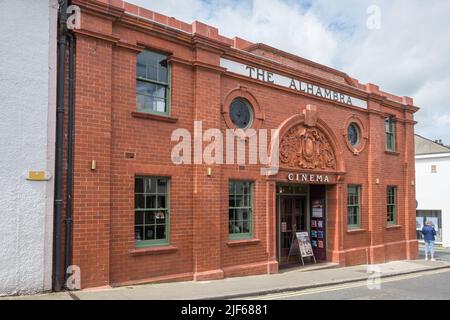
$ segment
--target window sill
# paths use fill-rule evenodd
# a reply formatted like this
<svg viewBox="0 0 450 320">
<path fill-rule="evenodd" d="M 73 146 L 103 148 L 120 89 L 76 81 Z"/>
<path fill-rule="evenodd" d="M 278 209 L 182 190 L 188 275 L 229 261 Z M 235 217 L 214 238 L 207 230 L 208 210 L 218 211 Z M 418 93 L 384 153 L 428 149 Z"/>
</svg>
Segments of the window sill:
<svg viewBox="0 0 450 320">
<path fill-rule="evenodd" d="M 389 225 L 388 226 L 387 224 L 386 229 L 397 229 L 401 228 L 401 225 L 393 224 Z"/>
<path fill-rule="evenodd" d="M 255 245 L 259 243 L 260 243 L 261 240 L 259 239 L 240 239 L 236 240 L 230 240 L 226 241 L 227 246 L 232 247 L 236 247 L 250 245 Z"/>
<path fill-rule="evenodd" d="M 142 112 L 132 112 L 132 117 L 136 118 L 152 120 L 161 121 L 161 122 L 176 123 L 178 120 L 178 118 L 176 118 L 166 115 L 162 115 L 150 113 Z"/>
<path fill-rule="evenodd" d="M 352 234 L 362 233 L 366 232 L 366 229 L 359 228 L 356 228 L 352 229 L 347 229 L 347 233 Z"/>
<path fill-rule="evenodd" d="M 400 155 L 400 153 L 395 151 L 391 151 L 385 150 L 385 154 L 389 155 L 398 156 Z"/>
<path fill-rule="evenodd" d="M 156 255 L 161 254 L 172 253 L 178 250 L 179 249 L 175 246 L 169 245 L 162 245 L 164 246 L 160 246 L 141 248 L 137 248 L 129 251 L 129 254 L 132 256 Z"/>
</svg>

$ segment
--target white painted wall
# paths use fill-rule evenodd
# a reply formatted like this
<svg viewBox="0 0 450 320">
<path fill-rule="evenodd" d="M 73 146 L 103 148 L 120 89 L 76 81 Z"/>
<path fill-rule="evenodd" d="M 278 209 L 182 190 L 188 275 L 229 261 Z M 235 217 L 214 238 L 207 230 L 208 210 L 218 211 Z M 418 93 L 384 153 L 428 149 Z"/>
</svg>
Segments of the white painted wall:
<svg viewBox="0 0 450 320">
<path fill-rule="evenodd" d="M 442 154 L 424 155 L 415 157 L 416 178 L 416 198 L 418 202 L 418 210 L 442 210 L 442 226 L 443 246 L 450 247 L 450 153 L 446 153 Z M 431 165 L 437 165 L 437 173 L 431 173 Z"/>
<path fill-rule="evenodd" d="M 49 171 L 53 178 L 54 166 L 54 149 L 56 94 L 56 62 L 57 0 L 0 0 L 0 164 L 0 295 L 25 294 L 51 290 L 52 260 L 53 201 L 54 180 L 33 182 L 26 180 L 28 170 L 40 170 Z"/>
</svg>

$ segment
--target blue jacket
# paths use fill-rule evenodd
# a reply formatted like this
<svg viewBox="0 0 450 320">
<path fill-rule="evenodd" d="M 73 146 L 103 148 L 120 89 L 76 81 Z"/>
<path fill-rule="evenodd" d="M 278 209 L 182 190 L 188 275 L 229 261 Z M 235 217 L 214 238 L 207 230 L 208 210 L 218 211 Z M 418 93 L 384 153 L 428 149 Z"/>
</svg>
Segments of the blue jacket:
<svg viewBox="0 0 450 320">
<path fill-rule="evenodd" d="M 422 229 L 422 233 L 424 237 L 424 240 L 429 241 L 434 241 L 435 239 L 436 232 L 434 228 L 434 227 L 425 225 Z"/>
</svg>

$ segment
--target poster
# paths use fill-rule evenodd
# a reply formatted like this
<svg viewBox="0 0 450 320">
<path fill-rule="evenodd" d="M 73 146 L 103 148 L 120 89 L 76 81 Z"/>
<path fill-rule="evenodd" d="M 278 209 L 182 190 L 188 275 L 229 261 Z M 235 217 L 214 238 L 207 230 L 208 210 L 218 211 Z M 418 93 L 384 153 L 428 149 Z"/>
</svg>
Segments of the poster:
<svg viewBox="0 0 450 320">
<path fill-rule="evenodd" d="M 317 220 L 312 220 L 311 225 L 312 228 L 316 228 L 317 226 Z"/>
<path fill-rule="evenodd" d="M 324 221 L 320 220 L 318 222 L 318 228 L 323 228 L 323 222 Z"/>
<path fill-rule="evenodd" d="M 422 230 L 422 229 L 424 225 L 424 217 L 416 217 L 416 230 Z"/>
<path fill-rule="evenodd" d="M 286 232 L 287 230 L 287 223 L 286 222 L 282 222 L 281 225 L 281 232 Z"/>
<path fill-rule="evenodd" d="M 317 236 L 317 238 L 322 239 L 323 239 L 324 233 L 323 235 L 323 231 L 318 231 Z"/>
<path fill-rule="evenodd" d="M 316 240 L 313 240 L 311 241 L 312 247 L 317 247 L 317 241 Z"/>
<path fill-rule="evenodd" d="M 323 208 L 321 207 L 313 207 L 312 210 L 312 216 L 315 218 L 322 218 L 323 216 Z"/>
<path fill-rule="evenodd" d="M 323 216 L 323 206 L 321 202 L 322 201 L 317 200 L 312 203 L 312 217 L 315 218 L 322 218 Z"/>
<path fill-rule="evenodd" d="M 318 241 L 318 246 L 319 248 L 323 248 L 324 246 L 323 245 L 323 241 L 321 240 Z"/>
<path fill-rule="evenodd" d="M 298 243 L 300 248 L 301 257 L 314 256 L 312 248 L 311 243 L 309 236 L 307 232 L 297 232 L 296 235 Z"/>
<path fill-rule="evenodd" d="M 311 238 L 317 238 L 317 231 L 315 230 L 311 230 Z"/>
</svg>

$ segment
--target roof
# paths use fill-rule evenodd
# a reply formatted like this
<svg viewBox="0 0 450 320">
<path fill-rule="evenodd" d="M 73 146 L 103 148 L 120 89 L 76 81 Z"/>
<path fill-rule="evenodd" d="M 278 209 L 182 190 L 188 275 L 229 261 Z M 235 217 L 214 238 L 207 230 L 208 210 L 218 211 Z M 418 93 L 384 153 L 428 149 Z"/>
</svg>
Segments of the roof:
<svg viewBox="0 0 450 320">
<path fill-rule="evenodd" d="M 428 139 L 417 134 L 415 134 L 415 155 L 437 154 L 444 153 L 450 153 L 450 148 Z"/>
</svg>

